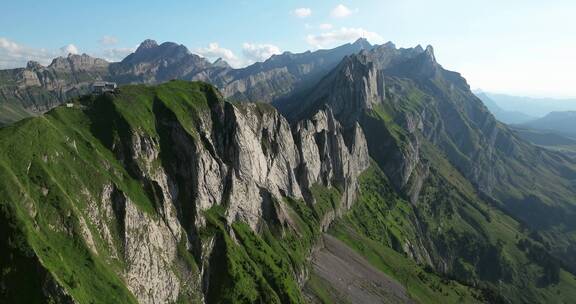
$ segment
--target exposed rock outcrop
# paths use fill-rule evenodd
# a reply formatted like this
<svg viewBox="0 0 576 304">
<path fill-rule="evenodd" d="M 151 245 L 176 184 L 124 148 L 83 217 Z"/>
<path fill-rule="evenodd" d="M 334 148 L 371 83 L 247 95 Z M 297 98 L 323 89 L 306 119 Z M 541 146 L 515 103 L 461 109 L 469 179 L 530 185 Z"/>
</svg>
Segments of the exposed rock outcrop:
<svg viewBox="0 0 576 304">
<path fill-rule="evenodd" d="M 156 99 L 153 106 L 157 135 L 135 129 L 110 147 L 132 175 L 142 182 L 154 206 L 156 216 L 142 210 L 131 198 L 110 184 L 103 185 L 101 198 L 89 207 L 87 227 L 93 227 L 98 231 L 84 233 L 86 243 L 92 243 L 89 236 L 95 233 L 101 235 L 111 258 L 119 258 L 126 266 L 121 275 L 132 293 L 140 303 L 157 303 L 174 302 L 183 294 L 202 296 L 194 293 L 209 280 L 210 258 L 213 254 L 215 239 L 202 239 L 200 232 L 206 224 L 205 212 L 217 205 L 224 208 L 227 223 L 244 222 L 257 233 L 264 223 L 280 223 L 291 226 L 294 221 L 283 205 L 286 197 L 315 204 L 309 188 L 316 184 L 339 189 L 342 194 L 341 209 L 331 211 L 321 219 L 321 229 L 326 230 L 332 221 L 353 205 L 358 189 L 358 177 L 369 165 L 368 149 L 362 129 L 357 124 L 346 129 L 336 120 L 330 109 L 320 110 L 311 120 L 303 121 L 293 127 L 272 106 L 261 104 L 233 104 L 218 102 L 199 112 L 193 130 L 181 123 L 174 112 L 160 100 Z M 194 254 L 201 266 L 197 273 L 178 266 L 184 262 L 179 251 L 182 246 Z M 114 124 L 124 125 L 123 118 L 116 116 Z M 121 244 L 116 244 L 114 234 L 119 235 Z"/>
</svg>

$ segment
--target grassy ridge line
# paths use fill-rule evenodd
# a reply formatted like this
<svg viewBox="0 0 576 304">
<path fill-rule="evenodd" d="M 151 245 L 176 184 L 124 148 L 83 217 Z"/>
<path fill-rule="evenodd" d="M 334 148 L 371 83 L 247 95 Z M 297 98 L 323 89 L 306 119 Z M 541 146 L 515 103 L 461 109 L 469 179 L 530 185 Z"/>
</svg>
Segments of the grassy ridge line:
<svg viewBox="0 0 576 304">
<path fill-rule="evenodd" d="M 132 303 L 136 301 L 115 271 L 125 268 L 118 260 L 109 259 L 111 255 L 96 229 L 82 216 L 86 211 L 87 204 L 97 202 L 103 185 L 112 183 L 142 210 L 154 217 L 154 208 L 139 182 L 133 179 L 110 151 L 93 132 L 94 114 L 110 114 L 110 112 L 90 113 L 91 107 L 103 107 L 107 97 L 95 97 L 91 96 L 77 101 L 74 108 L 58 107 L 42 117 L 25 120 L 6 128 L 0 129 L 0 148 L 3 152 L 0 158 L 0 190 L 1 204 L 11 211 L 10 217 L 23 228 L 24 237 L 43 265 L 67 291 L 80 303 Z M 210 89 L 207 85 L 176 82 L 162 86 L 167 92 L 175 91 L 184 96 L 189 92 L 194 92 L 194 98 L 205 94 Z M 110 110 L 121 115 L 142 108 L 143 103 L 130 103 L 123 100 L 114 100 Z M 95 247 L 100 254 L 95 254 L 82 237 L 84 229 L 90 229 Z M 130 91 L 149 91 L 153 89 L 138 86 L 126 88 Z M 140 122 L 133 120 L 135 129 L 141 129 Z M 189 97 L 187 101 L 192 106 L 195 101 Z M 181 100 L 172 100 L 177 106 Z M 163 99 L 171 99 L 164 94 Z M 181 116 L 186 116 L 184 112 L 180 111 Z M 209 97 L 214 98 L 213 91 Z"/>
<path fill-rule="evenodd" d="M 0 196 L 6 200 L 2 204 L 9 204 L 13 212 L 12 216 L 19 222 L 27 241 L 38 257 L 43 266 L 52 273 L 55 278 L 77 301 L 86 303 L 90 301 L 104 303 L 112 301 L 135 302 L 134 298 L 124 286 L 123 282 L 109 269 L 101 259 L 90 252 L 81 238 L 80 224 L 77 217 L 70 217 L 68 211 L 74 210 L 73 204 L 79 202 L 78 198 L 72 199 L 68 194 L 80 192 L 65 189 L 55 181 L 54 172 L 65 174 L 56 168 L 50 167 L 40 159 L 45 147 L 40 145 L 19 151 L 2 150 L 9 152 L 4 154 L 1 162 L 3 175 L 1 179 Z M 24 136 L 23 130 L 29 134 L 40 134 L 49 135 L 60 134 L 53 125 L 46 123 L 47 119 L 40 118 L 23 122 L 16 133 L 18 142 L 36 143 L 37 137 Z M 7 140 L 8 136 L 0 135 L 2 148 L 13 147 L 18 147 Z M 20 159 L 16 162 L 5 160 L 17 152 L 20 157 L 31 160 Z M 21 165 L 14 168 L 6 163 Z M 51 143 L 60 148 L 59 143 L 56 141 Z M 43 189 L 49 189 L 47 195 Z M 29 168 L 21 168 L 27 164 Z M 106 291 L 100 295 L 98 291 Z M 2 132 L 12 132 L 6 129 Z"/>
<path fill-rule="evenodd" d="M 31 116 L 34 114 L 30 113 L 17 104 L 13 104 L 9 102 L 5 103 L 0 103 L 0 128 L 4 125 L 8 125 L 15 122 Z"/>
</svg>

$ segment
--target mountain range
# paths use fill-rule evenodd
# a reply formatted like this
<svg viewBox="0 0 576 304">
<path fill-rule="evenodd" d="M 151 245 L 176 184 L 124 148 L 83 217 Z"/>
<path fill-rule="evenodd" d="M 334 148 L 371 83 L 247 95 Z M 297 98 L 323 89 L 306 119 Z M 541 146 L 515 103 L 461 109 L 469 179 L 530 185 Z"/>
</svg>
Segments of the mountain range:
<svg viewBox="0 0 576 304">
<path fill-rule="evenodd" d="M 572 137 L 576 137 L 576 111 L 567 111 L 563 112 L 552 112 L 541 118 L 521 124 L 522 127 L 524 127 L 541 130 L 554 131 L 564 135 Z"/>
<path fill-rule="evenodd" d="M 484 96 L 481 99 L 489 98 L 503 110 L 505 111 L 520 112 L 531 117 L 539 118 L 544 116 L 551 112 L 576 111 L 576 99 L 572 98 L 546 98 L 526 97 L 492 93 L 488 92 L 476 92 L 479 94 Z"/>
<path fill-rule="evenodd" d="M 576 118 L 573 111 L 552 111 L 542 117 L 531 116 L 523 112 L 538 111 L 533 113 L 541 114 L 552 109 L 559 108 L 563 109 L 570 108 L 572 101 L 567 100 L 559 101 L 561 100 L 533 99 L 495 94 L 491 94 L 483 92 L 475 92 L 476 96 L 481 99 L 484 104 L 490 111 L 496 119 L 506 124 L 519 136 L 523 139 L 536 145 L 557 151 L 561 151 L 570 155 L 576 155 Z M 493 98 L 499 98 L 501 103 L 511 102 L 512 107 L 517 106 L 519 110 L 505 110 L 497 104 Z M 525 104 L 520 107 L 519 103 Z"/>
<path fill-rule="evenodd" d="M 31 63 L 25 68 L 0 72 L 2 107 L 15 113 L 0 131 L 0 216 L 0 299 L 16 303 L 254 303 L 570 303 L 576 296 L 576 159 L 530 144 L 494 117 L 459 73 L 446 70 L 437 61 L 432 47 L 397 48 L 394 44 L 372 45 L 363 39 L 334 49 L 297 54 L 285 53 L 242 69 L 233 69 L 220 60 L 212 63 L 189 52 L 181 45 L 148 40 L 120 63 L 109 63 L 83 55 L 56 59 L 48 68 Z M 93 80 L 108 80 L 123 84 L 116 92 L 86 95 Z M 44 112 L 48 113 L 13 123 L 18 118 Z"/>
<path fill-rule="evenodd" d="M 475 93 L 479 99 L 480 98 L 485 105 L 498 120 L 504 123 L 509 124 L 520 124 L 528 122 L 537 119 L 537 117 L 526 114 L 520 111 L 516 110 L 508 111 L 510 110 L 505 110 L 496 103 L 493 99 L 483 92 Z"/>
<path fill-rule="evenodd" d="M 570 155 L 576 155 L 576 112 L 572 111 L 567 111 L 563 112 L 552 112 L 542 118 L 531 120 L 527 122 L 510 126 L 517 134 L 528 141 L 540 146 L 564 152 Z"/>
<path fill-rule="evenodd" d="M 40 114 L 64 102 L 68 99 L 90 93 L 91 85 L 96 81 L 109 81 L 121 84 L 155 84 L 174 79 L 206 81 L 216 85 L 225 97 L 238 101 L 250 101 L 270 102 L 304 90 L 335 67 L 343 57 L 373 47 L 364 39 L 360 39 L 352 44 L 347 44 L 332 50 L 322 50 L 297 54 L 286 52 L 280 55 L 275 55 L 263 63 L 257 63 L 242 69 L 233 69 L 222 59 L 212 62 L 190 52 L 185 46 L 169 42 L 158 45 L 154 40 L 145 40 L 135 51 L 120 62 L 112 63 L 83 54 L 57 58 L 49 65 L 45 67 L 35 62 L 29 62 L 26 68 L 0 70 L 0 124 L 7 124 L 28 116 Z"/>
</svg>

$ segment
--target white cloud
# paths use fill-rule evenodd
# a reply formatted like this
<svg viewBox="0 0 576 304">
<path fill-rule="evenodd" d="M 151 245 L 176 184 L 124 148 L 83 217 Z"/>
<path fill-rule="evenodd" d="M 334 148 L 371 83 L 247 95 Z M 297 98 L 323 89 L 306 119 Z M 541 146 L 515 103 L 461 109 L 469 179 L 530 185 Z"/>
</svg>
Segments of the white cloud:
<svg viewBox="0 0 576 304">
<path fill-rule="evenodd" d="M 224 48 L 220 47 L 218 43 L 214 42 L 209 44 L 207 48 L 200 48 L 196 50 L 196 54 L 197 53 L 202 56 L 210 59 L 214 59 L 221 58 L 227 62 L 234 67 L 239 67 L 243 65 L 243 63 L 231 50 Z"/>
<path fill-rule="evenodd" d="M 36 48 L 28 47 L 6 38 L 0 37 L 0 69 L 4 69 L 25 67 L 28 61 L 36 61 L 45 66 L 49 65 L 53 59 L 59 56 L 66 56 L 69 54 L 76 54 L 81 53 L 75 44 L 70 44 L 58 49 L 54 49 Z M 108 61 L 120 61 L 135 50 L 135 48 L 128 48 L 118 47 L 116 48 L 108 48 L 97 50 L 94 54 L 95 57 L 102 58 Z"/>
<path fill-rule="evenodd" d="M 5 50 L 9 52 L 16 52 L 22 47 L 16 43 L 5 38 L 1 38 L 0 36 L 0 48 Z"/>
<path fill-rule="evenodd" d="M 195 50 L 196 53 L 211 60 L 221 58 L 235 68 L 239 68 L 244 67 L 255 62 L 263 61 L 275 54 L 280 54 L 281 52 L 280 48 L 274 45 L 270 44 L 243 43 L 242 47 L 242 56 L 240 57 L 235 54 L 232 50 L 221 47 L 219 44 L 214 42 L 209 44 L 207 48 L 200 48 Z"/>
<path fill-rule="evenodd" d="M 79 51 L 77 47 L 73 44 L 68 44 L 68 45 L 61 47 L 60 50 L 62 54 L 63 55 L 74 54 L 74 55 L 79 53 Z"/>
<path fill-rule="evenodd" d="M 101 45 L 108 46 L 115 45 L 118 43 L 118 39 L 116 37 L 112 36 L 105 35 L 99 40 L 98 41 Z"/>
<path fill-rule="evenodd" d="M 322 48 L 331 47 L 343 43 L 352 42 L 360 38 L 364 38 L 368 39 L 371 43 L 383 43 L 384 39 L 377 33 L 365 30 L 362 28 L 349 28 L 344 27 L 333 31 L 321 33 L 316 35 L 308 35 L 306 38 L 307 43 L 316 48 Z"/>
<path fill-rule="evenodd" d="M 6 38 L 0 37 L 0 69 L 14 68 L 26 66 L 26 63 L 31 60 L 37 61 L 45 65 L 50 63 L 54 57 L 60 55 L 59 51 L 31 48 L 10 40 Z"/>
<path fill-rule="evenodd" d="M 352 10 L 350 9 L 346 6 L 342 4 L 340 4 L 333 8 L 330 15 L 335 18 L 343 18 L 347 17 L 356 12 L 357 12 L 357 8 L 356 10 Z"/>
<path fill-rule="evenodd" d="M 242 52 L 248 64 L 265 60 L 276 54 L 280 54 L 281 52 L 280 48 L 274 45 L 270 44 L 258 44 L 244 43 Z"/>
<path fill-rule="evenodd" d="M 319 28 L 323 30 L 329 30 L 333 28 L 333 25 L 328 23 L 322 23 L 324 24 L 320 24 Z"/>
<path fill-rule="evenodd" d="M 135 51 L 136 48 L 107 48 L 102 51 L 100 56 L 104 59 L 110 62 L 117 62 L 122 60 L 127 56 Z"/>
<path fill-rule="evenodd" d="M 296 8 L 292 13 L 296 16 L 300 18 L 305 18 L 311 16 L 312 12 L 313 11 L 309 8 Z"/>
</svg>

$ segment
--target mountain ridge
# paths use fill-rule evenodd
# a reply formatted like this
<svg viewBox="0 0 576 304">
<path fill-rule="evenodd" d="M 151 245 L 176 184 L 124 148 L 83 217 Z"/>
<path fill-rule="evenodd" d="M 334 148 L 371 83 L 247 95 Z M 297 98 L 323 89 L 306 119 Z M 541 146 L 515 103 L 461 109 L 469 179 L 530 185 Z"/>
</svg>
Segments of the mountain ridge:
<svg viewBox="0 0 576 304">
<path fill-rule="evenodd" d="M 496 102 L 502 109 L 509 111 L 520 111 L 525 114 L 536 117 L 542 117 L 553 111 L 572 111 L 576 110 L 576 99 L 572 98 L 555 98 L 533 97 L 516 96 L 512 95 L 487 92 L 484 93 Z"/>
<path fill-rule="evenodd" d="M 522 127 L 535 129 L 545 131 L 554 131 L 564 135 L 572 137 L 576 137 L 576 111 L 554 111 L 549 113 L 545 116 L 541 118 L 518 125 L 518 126 Z"/>
<path fill-rule="evenodd" d="M 508 111 L 503 109 L 497 105 L 495 101 L 490 98 L 486 93 L 481 92 L 475 93 L 483 102 L 499 121 L 508 124 L 520 124 L 528 122 L 535 119 L 537 117 L 528 115 L 518 111 Z"/>
<path fill-rule="evenodd" d="M 147 39 L 134 52 L 119 62 L 109 63 L 102 59 L 91 57 L 85 54 L 56 58 L 47 68 L 31 61 L 27 67 L 0 71 L 0 106 L 6 107 L 7 118 L 0 117 L 0 124 L 10 123 L 19 119 L 23 116 L 37 115 L 65 102 L 66 99 L 76 97 L 90 92 L 92 83 L 96 81 L 112 81 L 121 84 L 133 84 L 138 83 L 157 84 L 174 79 L 195 80 L 210 82 L 220 88 L 226 97 L 239 101 L 256 100 L 269 103 L 287 93 L 286 87 L 297 90 L 308 85 L 312 85 L 319 78 L 330 71 L 344 56 L 372 47 L 367 40 L 360 39 L 353 43 L 346 44 L 331 50 L 321 50 L 296 54 L 288 52 L 279 55 L 275 55 L 263 62 L 259 62 L 245 68 L 233 69 L 222 61 L 211 63 L 206 59 L 190 52 L 185 46 L 170 42 L 159 44 L 155 40 Z M 9 115 L 13 112 L 21 113 L 17 115 Z"/>
<path fill-rule="evenodd" d="M 12 111 L 36 115 L 64 102 L 68 98 L 75 97 L 90 92 L 91 83 L 95 81 L 113 81 L 120 84 L 145 83 L 153 84 L 175 79 L 207 81 L 219 87 L 227 98 L 237 101 L 257 100 L 263 102 L 280 104 L 294 95 L 305 92 L 338 64 L 346 56 L 378 47 L 396 49 L 395 45 L 389 42 L 380 46 L 373 46 L 366 39 L 362 39 L 328 50 L 309 51 L 297 54 L 288 52 L 279 55 L 275 55 L 263 62 L 258 62 L 244 68 L 233 69 L 219 61 L 212 63 L 190 52 L 185 46 L 170 42 L 160 44 L 150 39 L 145 40 L 135 52 L 129 55 L 120 62 L 112 63 L 83 54 L 56 58 L 47 68 L 32 62 L 25 68 L 0 71 L 6 81 L 0 82 L 0 89 L 3 97 L 0 103 Z M 53 85 L 46 84 L 46 81 L 36 80 L 49 73 L 48 79 Z M 17 115 L 12 119 L 4 119 L 0 122 L 5 124 L 18 119 Z M 412 49 L 416 52 L 425 50 L 419 46 Z"/>
</svg>

